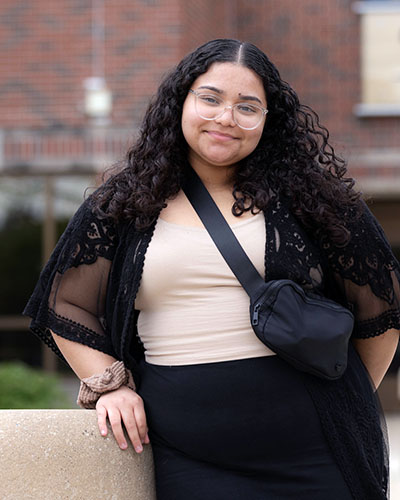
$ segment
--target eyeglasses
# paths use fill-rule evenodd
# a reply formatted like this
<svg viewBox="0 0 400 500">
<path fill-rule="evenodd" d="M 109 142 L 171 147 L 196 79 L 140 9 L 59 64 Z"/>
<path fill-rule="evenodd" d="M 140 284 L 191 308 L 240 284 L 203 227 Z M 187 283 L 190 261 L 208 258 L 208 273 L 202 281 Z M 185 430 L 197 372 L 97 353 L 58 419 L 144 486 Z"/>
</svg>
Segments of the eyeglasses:
<svg viewBox="0 0 400 500">
<path fill-rule="evenodd" d="M 195 95 L 195 108 L 198 116 L 206 120 L 214 120 L 220 118 L 227 109 L 231 109 L 234 122 L 241 128 L 247 130 L 252 130 L 258 127 L 262 121 L 264 116 L 268 113 L 267 109 L 251 103 L 244 102 L 226 106 L 224 100 L 215 94 L 211 94 L 201 93 L 192 89 L 188 91 Z"/>
</svg>

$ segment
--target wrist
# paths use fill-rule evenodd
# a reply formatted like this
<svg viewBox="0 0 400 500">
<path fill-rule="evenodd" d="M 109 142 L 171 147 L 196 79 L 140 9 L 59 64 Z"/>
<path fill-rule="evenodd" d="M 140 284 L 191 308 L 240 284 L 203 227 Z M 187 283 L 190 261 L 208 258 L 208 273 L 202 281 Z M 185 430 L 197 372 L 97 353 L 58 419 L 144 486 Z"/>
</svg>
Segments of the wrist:
<svg viewBox="0 0 400 500">
<path fill-rule="evenodd" d="M 77 404 L 82 407 L 88 409 L 94 409 L 98 400 L 102 395 L 120 388 L 120 387 L 125 386 L 131 390 L 135 390 L 135 386 L 131 372 L 127 369 L 122 361 L 115 361 L 114 363 L 105 369 L 103 373 L 94 375 L 90 377 L 81 380 L 80 388 L 77 400 Z"/>
</svg>

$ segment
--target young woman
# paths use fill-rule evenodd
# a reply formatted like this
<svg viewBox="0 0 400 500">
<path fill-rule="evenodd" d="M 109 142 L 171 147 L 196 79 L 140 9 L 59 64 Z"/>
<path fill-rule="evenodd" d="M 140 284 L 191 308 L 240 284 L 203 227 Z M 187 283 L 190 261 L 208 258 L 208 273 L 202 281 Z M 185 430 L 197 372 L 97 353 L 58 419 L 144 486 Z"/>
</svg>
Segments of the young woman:
<svg viewBox="0 0 400 500">
<path fill-rule="evenodd" d="M 328 142 L 328 135 L 311 109 L 300 104 L 296 95 L 264 53 L 251 44 L 232 40 L 213 40 L 186 56 L 162 83 L 145 116 L 138 141 L 131 148 L 121 168 L 81 205 L 61 238 L 24 312 L 33 318 L 32 329 L 68 362 L 82 381 L 79 401 L 83 407 L 96 407 L 100 432 L 105 436 L 107 417 L 121 450 L 127 448 L 128 438 L 139 454 L 151 438 L 154 459 L 158 500 L 218 499 L 375 500 L 387 497 L 388 472 L 384 433 L 374 392 L 395 354 L 400 326 L 400 270 L 380 227 L 353 189 L 353 181 L 344 177 L 346 169 Z M 247 295 L 224 261 L 181 189 L 190 165 L 197 172 L 264 280 L 289 278 L 350 308 L 356 317 L 347 370 L 339 380 L 328 381 L 298 371 L 257 340 L 250 323 Z"/>
</svg>

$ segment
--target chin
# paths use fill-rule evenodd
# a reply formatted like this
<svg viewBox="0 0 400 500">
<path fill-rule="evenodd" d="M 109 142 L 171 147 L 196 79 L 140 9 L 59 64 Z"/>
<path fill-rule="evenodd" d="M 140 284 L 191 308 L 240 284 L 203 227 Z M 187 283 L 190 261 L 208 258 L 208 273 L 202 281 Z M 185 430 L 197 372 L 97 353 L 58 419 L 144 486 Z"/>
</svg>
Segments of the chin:
<svg viewBox="0 0 400 500">
<path fill-rule="evenodd" d="M 228 167 L 236 164 L 241 160 L 239 159 L 233 158 L 219 157 L 203 157 L 203 160 L 211 165 Z"/>
<path fill-rule="evenodd" d="M 207 163 L 212 166 L 219 167 L 225 167 L 227 168 L 236 166 L 238 162 L 234 161 L 225 162 L 223 161 L 219 162 L 215 161 L 208 161 Z"/>
</svg>

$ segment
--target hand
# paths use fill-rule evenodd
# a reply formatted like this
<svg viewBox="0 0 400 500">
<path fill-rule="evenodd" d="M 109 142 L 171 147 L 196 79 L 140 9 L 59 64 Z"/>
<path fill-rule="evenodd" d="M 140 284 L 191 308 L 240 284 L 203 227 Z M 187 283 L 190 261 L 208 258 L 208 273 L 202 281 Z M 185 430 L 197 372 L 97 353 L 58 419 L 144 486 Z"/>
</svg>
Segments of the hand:
<svg viewBox="0 0 400 500">
<path fill-rule="evenodd" d="M 115 438 L 120 448 L 124 450 L 128 447 L 121 423 L 123 423 L 134 448 L 137 453 L 141 453 L 144 450 L 142 444 L 149 444 L 148 431 L 143 401 L 141 397 L 134 391 L 126 386 L 121 386 L 120 388 L 102 395 L 98 400 L 96 406 L 98 421 L 98 426 L 102 436 L 106 436 L 108 432 L 106 422 L 107 416 L 108 418 Z"/>
</svg>

